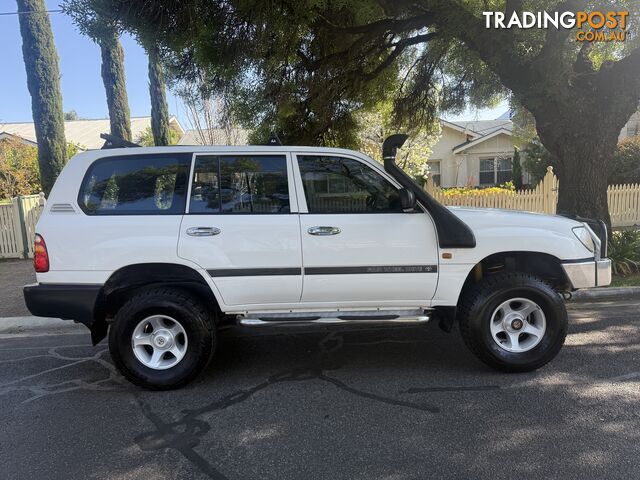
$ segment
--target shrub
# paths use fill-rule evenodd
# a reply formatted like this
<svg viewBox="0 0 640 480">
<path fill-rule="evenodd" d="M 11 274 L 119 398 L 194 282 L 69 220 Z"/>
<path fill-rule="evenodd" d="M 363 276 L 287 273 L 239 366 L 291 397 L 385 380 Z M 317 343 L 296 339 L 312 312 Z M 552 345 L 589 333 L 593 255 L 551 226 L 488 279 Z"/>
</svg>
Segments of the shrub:
<svg viewBox="0 0 640 480">
<path fill-rule="evenodd" d="M 608 171 L 608 184 L 619 184 L 640 183 L 640 136 L 625 139 L 619 143 L 615 151 L 610 165 Z"/>
<path fill-rule="evenodd" d="M 608 252 L 608 256 L 612 261 L 612 265 L 613 273 L 620 276 L 624 276 L 640 271 L 640 230 L 627 230 L 621 231 L 613 232 Z"/>
<path fill-rule="evenodd" d="M 511 182 L 507 182 L 497 187 L 478 188 L 468 187 L 458 187 L 446 188 L 442 190 L 445 196 L 457 196 L 480 195 L 488 196 L 498 194 L 515 194 L 515 185 Z"/>
</svg>

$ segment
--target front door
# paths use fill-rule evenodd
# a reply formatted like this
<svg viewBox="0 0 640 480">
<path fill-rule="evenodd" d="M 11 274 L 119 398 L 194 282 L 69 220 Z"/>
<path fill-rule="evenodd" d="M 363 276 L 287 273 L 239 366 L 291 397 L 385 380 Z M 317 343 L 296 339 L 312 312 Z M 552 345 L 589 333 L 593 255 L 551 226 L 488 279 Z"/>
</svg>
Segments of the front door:
<svg viewBox="0 0 640 480">
<path fill-rule="evenodd" d="M 271 154 L 240 153 L 231 155 L 205 154 L 195 156 L 187 211 L 182 222 L 178 247 L 178 256 L 193 261 L 209 272 L 226 305 L 239 305 L 299 302 L 302 288 L 301 268 L 302 264 L 299 218 L 292 180 L 289 155 L 284 153 Z"/>
<path fill-rule="evenodd" d="M 437 283 L 438 250 L 435 227 L 430 216 L 425 212 L 407 213 L 402 211 L 398 190 L 380 169 L 375 168 L 354 156 L 300 154 L 296 155 L 298 173 L 305 196 L 299 196 L 304 273 L 303 302 L 327 302 L 354 303 L 369 302 L 373 305 L 392 302 L 424 305 L 433 297 Z"/>
</svg>

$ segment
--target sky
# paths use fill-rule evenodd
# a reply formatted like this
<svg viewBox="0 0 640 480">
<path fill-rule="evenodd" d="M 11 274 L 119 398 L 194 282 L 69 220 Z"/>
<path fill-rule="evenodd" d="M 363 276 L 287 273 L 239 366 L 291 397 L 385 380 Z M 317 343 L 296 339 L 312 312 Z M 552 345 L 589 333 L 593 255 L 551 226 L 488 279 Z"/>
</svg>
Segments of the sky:
<svg viewBox="0 0 640 480">
<path fill-rule="evenodd" d="M 61 13 L 51 13 L 50 17 L 55 41 L 60 61 L 62 98 L 64 111 L 75 110 L 81 118 L 108 118 L 108 113 L 104 89 L 100 73 L 100 48 L 90 39 L 80 34 L 69 17 Z M 17 15 L 1 15 L 4 13 L 15 12 L 17 8 L 15 0 L 0 0 L 0 45 L 2 45 L 2 73 L 0 77 L 0 123 L 23 122 L 32 122 L 31 99 L 27 88 L 25 68 L 22 57 L 22 43 Z M 128 99 L 132 116 L 150 116 L 150 105 L 148 87 L 147 56 L 141 46 L 130 35 L 124 35 L 121 40 L 125 55 L 125 68 Z M 507 110 L 507 104 L 502 104 L 496 108 L 476 111 L 469 111 L 457 116 L 445 116 L 449 121 L 495 119 Z M 168 90 L 167 97 L 170 114 L 176 116 L 185 129 L 190 127 L 182 103 Z M 59 9 L 59 0 L 45 0 L 48 11 Z"/>
</svg>

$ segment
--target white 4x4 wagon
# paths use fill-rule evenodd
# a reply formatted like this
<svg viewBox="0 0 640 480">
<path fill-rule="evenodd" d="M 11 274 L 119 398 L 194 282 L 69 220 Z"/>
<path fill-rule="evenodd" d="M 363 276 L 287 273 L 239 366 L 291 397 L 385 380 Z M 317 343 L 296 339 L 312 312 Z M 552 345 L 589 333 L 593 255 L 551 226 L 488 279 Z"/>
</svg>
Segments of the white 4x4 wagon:
<svg viewBox="0 0 640 480">
<path fill-rule="evenodd" d="M 70 160 L 56 182 L 37 227 L 34 261 L 38 283 L 23 288 L 27 305 L 34 315 L 76 320 L 90 328 L 94 345 L 109 333 L 109 347 L 116 365 L 127 378 L 138 385 L 158 389 L 179 387 L 195 377 L 214 353 L 217 328 L 232 323 L 247 326 L 426 322 L 435 317 L 447 332 L 457 320 L 466 345 L 485 363 L 505 371 L 528 371 L 544 365 L 559 352 L 567 332 L 567 317 L 561 292 L 610 283 L 610 263 L 606 256 L 606 229 L 598 222 L 511 211 L 443 207 L 421 189 L 394 164 L 395 149 L 404 141 L 398 134 L 385 142 L 385 168 L 361 153 L 340 149 L 299 147 L 168 147 L 119 149 L 83 152 Z"/>
</svg>

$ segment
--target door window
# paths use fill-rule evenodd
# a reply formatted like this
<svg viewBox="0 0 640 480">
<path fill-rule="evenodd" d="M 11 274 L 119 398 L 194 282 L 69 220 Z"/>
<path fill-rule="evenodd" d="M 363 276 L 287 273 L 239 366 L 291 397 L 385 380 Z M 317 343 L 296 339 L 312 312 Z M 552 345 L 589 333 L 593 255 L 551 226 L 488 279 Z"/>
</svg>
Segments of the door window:
<svg viewBox="0 0 640 480">
<path fill-rule="evenodd" d="M 183 214 L 186 200 L 186 190 L 189 166 L 191 161 L 191 153 L 179 153 L 177 154 L 112 156 L 97 160 L 89 168 L 83 180 L 78 198 L 79 207 L 88 215 L 169 215 Z"/>
<path fill-rule="evenodd" d="M 321 214 L 334 213 L 389 213 L 402 212 L 401 203 L 397 189 L 377 172 L 365 164 L 356 160 L 342 157 L 330 156 L 297 156 L 309 213 Z"/>
<path fill-rule="evenodd" d="M 209 156 L 196 156 L 192 183 L 189 213 L 202 214 L 243 214 L 290 213 L 286 157 L 282 155 L 271 155 L 257 156 L 253 155 Z"/>
</svg>

